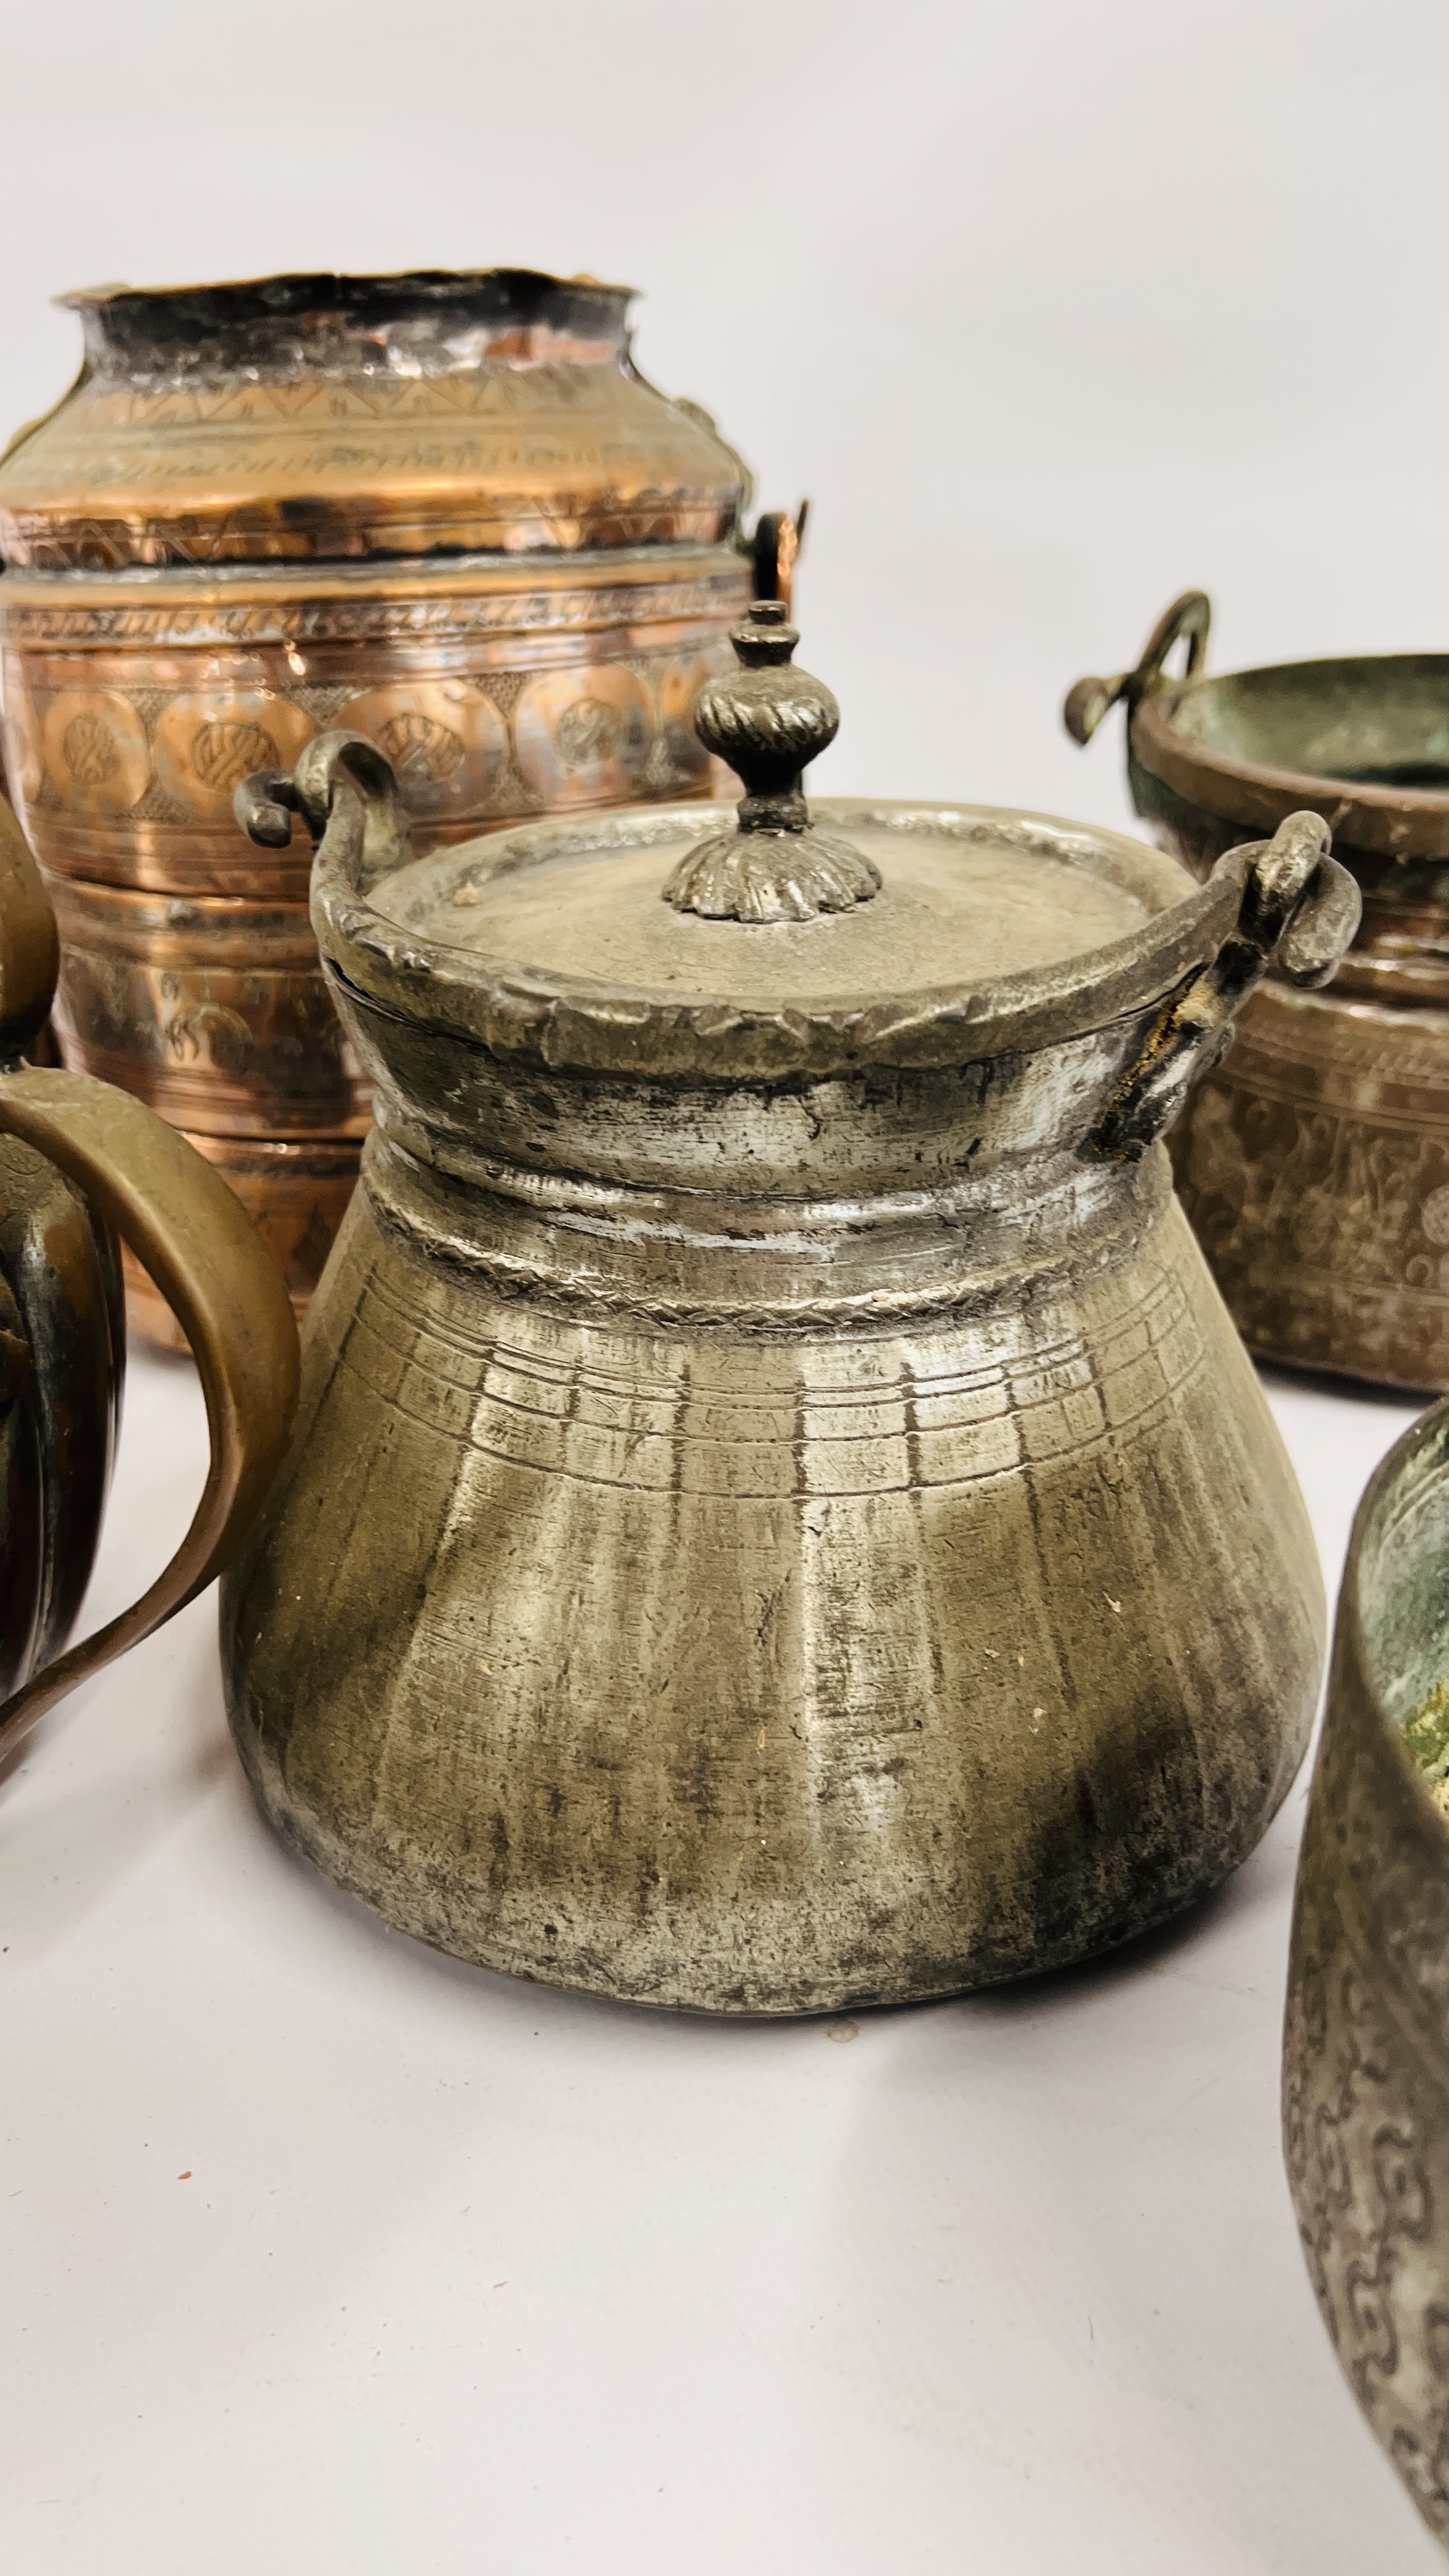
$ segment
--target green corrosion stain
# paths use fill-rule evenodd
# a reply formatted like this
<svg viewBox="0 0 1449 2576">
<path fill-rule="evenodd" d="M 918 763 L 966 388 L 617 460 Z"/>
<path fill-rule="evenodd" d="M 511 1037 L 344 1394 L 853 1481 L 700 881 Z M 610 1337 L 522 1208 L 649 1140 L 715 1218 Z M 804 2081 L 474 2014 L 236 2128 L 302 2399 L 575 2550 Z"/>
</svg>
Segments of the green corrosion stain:
<svg viewBox="0 0 1449 2576">
<path fill-rule="evenodd" d="M 1449 1675 L 1437 1683 L 1432 1691 L 1406 1722 L 1404 1732 L 1410 1750 L 1441 1812 L 1449 1817 Z"/>
</svg>

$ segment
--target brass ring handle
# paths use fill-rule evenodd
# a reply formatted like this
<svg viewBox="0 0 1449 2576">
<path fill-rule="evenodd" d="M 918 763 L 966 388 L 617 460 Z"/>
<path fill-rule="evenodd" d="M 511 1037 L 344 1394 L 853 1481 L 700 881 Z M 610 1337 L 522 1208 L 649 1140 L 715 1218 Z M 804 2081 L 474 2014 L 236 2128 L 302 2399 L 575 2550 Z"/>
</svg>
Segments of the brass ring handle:
<svg viewBox="0 0 1449 2576">
<path fill-rule="evenodd" d="M 272 1482 L 290 1433 L 298 1395 L 299 1345 L 291 1303 L 277 1265 L 226 1183 L 174 1130 L 132 1096 L 80 1074 L 20 1065 L 0 1073 L 0 1129 L 33 1147 L 77 1185 L 139 1258 L 170 1304 L 196 1356 L 207 1407 L 212 1452 L 206 1484 L 186 1537 L 169 1564 L 135 1604 L 31 1678 L 0 1707 L 0 1757 L 6 1755 L 60 1698 L 146 1636 L 187 1603 L 230 1561 Z"/>
<path fill-rule="evenodd" d="M 1205 661 L 1212 616 L 1210 598 L 1198 590 L 1183 593 L 1164 613 L 1148 638 L 1136 667 L 1111 678 L 1086 677 L 1074 684 L 1063 706 L 1063 719 L 1067 732 L 1080 744 L 1085 746 L 1114 704 L 1125 699 L 1129 716 L 1143 697 L 1162 682 L 1165 659 L 1179 640 L 1187 640 L 1187 658 L 1183 678 L 1191 678 Z"/>
<path fill-rule="evenodd" d="M 1099 1159 L 1136 1161 L 1166 1134 L 1197 1081 L 1219 1061 L 1231 1043 L 1237 1011 L 1271 965 L 1293 984 L 1310 989 L 1328 982 L 1358 929 L 1362 900 L 1356 879 L 1331 856 L 1330 828 L 1320 815 L 1306 810 L 1287 817 L 1271 841 L 1244 844 L 1223 854 L 1213 868 L 1213 880 L 1235 882 L 1239 892 L 1238 919 L 1213 960 L 1199 969 L 1163 1005 L 1086 1146 Z"/>
</svg>

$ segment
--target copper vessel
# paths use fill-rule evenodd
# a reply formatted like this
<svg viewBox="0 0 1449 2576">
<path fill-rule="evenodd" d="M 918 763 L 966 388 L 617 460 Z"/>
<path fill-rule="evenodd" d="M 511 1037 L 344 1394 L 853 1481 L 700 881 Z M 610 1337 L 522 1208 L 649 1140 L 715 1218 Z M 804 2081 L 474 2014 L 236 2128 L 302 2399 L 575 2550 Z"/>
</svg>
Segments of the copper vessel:
<svg viewBox="0 0 1449 2576">
<path fill-rule="evenodd" d="M 259 1802 L 286 1841 L 416 1935 L 505 1971 L 657 2005 L 782 2014 L 940 1994 L 1059 1964 L 1122 1940 L 1214 1886 L 1255 1844 L 1296 1772 L 1317 1698 L 1324 1608 L 1312 1532 L 1260 1388 L 1174 1199 L 1162 1137 L 1270 955 L 1307 981 L 1331 968 L 1355 912 L 1316 816 L 1224 860 L 1201 890 L 1167 857 L 1117 834 L 988 808 L 803 799 L 798 773 L 836 729 L 831 693 L 792 667 L 779 602 L 759 604 L 736 637 L 743 667 L 703 693 L 697 727 L 747 786 L 737 819 L 686 804 L 555 820 L 415 858 L 389 768 L 371 745 L 334 734 L 242 794 L 250 828 L 276 838 L 299 813 L 318 842 L 312 912 L 327 970 L 379 1106 L 362 1177 L 307 1320 L 299 1424 L 281 1478 L 223 1593 L 223 1656 L 232 1725 Z"/>
<path fill-rule="evenodd" d="M 1310 2275 L 1333 2346 L 1366 2419 L 1427 2525 L 1449 2551 L 1449 1788 L 1449 1404 L 1439 1403 L 1396 1444 L 1371 1482 L 1356 1516 L 1338 1609 L 1331 1680 L 1298 1868 L 1284 2043 L 1284 2135 L 1288 2175 Z"/>
<path fill-rule="evenodd" d="M 1084 742 L 1116 699 L 1128 707 L 1128 772 L 1135 807 L 1199 877 L 1231 843 L 1273 830 L 1295 808 L 1321 813 L 1362 893 L 1362 925 L 1328 993 L 1299 993 L 1271 975 L 1246 1007 L 1232 1056 L 1203 1083 L 1173 1144 L 1179 1191 L 1244 1338 L 1262 1355 L 1414 1389 L 1449 1387 L 1449 655 L 1366 657 L 1204 675 L 1211 606 L 1203 593 L 1187 593 L 1164 615 L 1132 672 L 1077 684 L 1066 704 L 1067 727 Z M 1186 668 L 1169 678 L 1166 659 L 1182 643 Z"/>
<path fill-rule="evenodd" d="M 178 1610 L 229 1560 L 276 1470 L 295 1411 L 298 1358 L 295 1321 L 280 1272 L 232 1196 L 168 1126 L 136 1100 L 73 1071 L 43 1069 L 24 1058 L 51 1009 L 58 959 L 55 924 L 34 863 L 7 803 L 0 797 L 0 1700 L 0 1761 L 9 1755 L 44 1710 Z M 181 1547 L 138 1602 L 69 1652 L 61 1652 L 84 1597 L 104 1512 L 124 1382 L 125 1335 L 119 1252 L 123 1243 L 146 1268 L 199 1362 L 213 1446 L 206 1489 Z"/>
<path fill-rule="evenodd" d="M 209 1150 L 283 1255 L 299 1310 L 314 1286 L 368 1119 L 368 1095 L 333 1014 L 306 923 L 307 868 L 293 852 L 249 850 L 232 823 L 231 793 L 248 771 L 291 764 L 320 730 L 344 725 L 385 750 L 424 848 L 550 812 L 712 793 L 715 776 L 690 727 L 690 707 L 757 579 L 741 530 L 748 477 L 703 412 L 655 392 L 629 357 L 628 289 L 513 271 L 372 278 L 291 277 L 209 288 L 76 294 L 87 350 L 79 381 L 51 415 L 20 433 L 0 463 L 0 607 L 9 774 L 23 823 L 56 895 L 64 957 L 56 1020 L 66 1059 L 126 1085 Z M 787 579 L 797 531 L 777 517 L 756 532 L 770 580 Z M 281 1163 L 231 1149 L 243 1138 L 304 1150 Z M 280 1217 L 273 1184 L 285 1170 L 289 1210 Z"/>
</svg>

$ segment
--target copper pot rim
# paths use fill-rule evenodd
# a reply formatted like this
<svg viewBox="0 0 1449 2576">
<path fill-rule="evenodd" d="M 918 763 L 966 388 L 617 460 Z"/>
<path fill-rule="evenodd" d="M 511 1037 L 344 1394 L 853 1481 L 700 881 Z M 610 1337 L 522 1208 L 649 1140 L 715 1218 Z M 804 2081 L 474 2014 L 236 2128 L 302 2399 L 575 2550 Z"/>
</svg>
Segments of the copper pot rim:
<svg viewBox="0 0 1449 2576">
<path fill-rule="evenodd" d="M 1180 730 L 1177 719 L 1185 703 L 1226 686 L 1292 673 L 1297 677 L 1400 668 L 1440 672 L 1449 698 L 1449 654 L 1404 654 L 1376 656 L 1343 656 L 1286 664 L 1262 665 L 1231 673 L 1203 674 L 1145 693 L 1131 713 L 1131 755 L 1150 776 L 1213 815 L 1243 828 L 1245 836 L 1273 831 L 1290 813 L 1307 808 L 1323 814 L 1336 839 L 1378 855 L 1449 857 L 1449 792 L 1385 786 L 1240 760 L 1205 748 Z"/>
<path fill-rule="evenodd" d="M 183 892 L 141 887 L 52 871 L 46 877 L 52 905 L 63 912 L 67 934 L 76 920 L 113 921 L 122 937 L 138 935 L 185 942 L 201 936 L 209 957 L 223 953 L 218 946 L 230 932 L 247 941 L 265 939 L 295 945 L 299 954 L 310 954 L 313 946 L 306 888 L 291 902 L 268 892 L 254 897 L 241 893 Z"/>
<path fill-rule="evenodd" d="M 299 303 L 336 290 L 353 288 L 406 289 L 420 294 L 507 284 L 550 289 L 575 289 L 612 298 L 635 299 L 644 291 L 635 286 L 598 279 L 587 273 L 568 274 L 506 264 L 477 268 L 408 268 L 376 271 L 326 270 L 286 271 L 240 278 L 143 285 L 120 280 L 68 290 L 51 297 L 52 306 L 82 313 L 127 300 L 142 302 L 177 302 L 197 296 L 267 297 L 269 310 L 284 311 L 283 294 L 294 294 Z"/>
<path fill-rule="evenodd" d="M 209 595 L 240 603 L 276 601 L 302 611 L 310 602 L 357 601 L 365 606 L 378 597 L 449 601 L 477 594 L 526 597 L 528 593 L 669 588 L 703 576 L 743 578 L 748 569 L 747 553 L 735 536 L 687 538 L 617 547 L 473 550 L 375 557 L 286 557 L 194 563 L 142 561 L 47 570 L 25 563 L 6 565 L 0 575 L 0 631 L 8 607 L 112 606 L 135 599 L 160 605 L 204 602 Z M 518 632 L 531 638 L 538 632 L 536 621 L 520 621 Z M 104 634 L 94 639 L 114 651 L 115 638 Z M 604 618 L 600 628 L 612 632 L 614 619 Z M 61 649 L 78 649 L 69 636 Z"/>
</svg>

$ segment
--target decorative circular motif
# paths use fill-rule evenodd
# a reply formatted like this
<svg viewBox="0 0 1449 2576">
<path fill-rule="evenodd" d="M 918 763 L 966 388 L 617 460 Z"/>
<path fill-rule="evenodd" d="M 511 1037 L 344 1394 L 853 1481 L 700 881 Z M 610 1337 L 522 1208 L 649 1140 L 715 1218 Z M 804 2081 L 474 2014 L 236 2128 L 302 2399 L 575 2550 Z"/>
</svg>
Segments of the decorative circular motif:
<svg viewBox="0 0 1449 2576">
<path fill-rule="evenodd" d="M 377 739 L 398 776 L 427 790 L 448 785 L 464 757 L 464 744 L 457 732 L 420 713 L 399 713 L 388 718 L 378 729 Z"/>
<path fill-rule="evenodd" d="M 386 685 L 369 690 L 341 707 L 334 721 L 340 726 L 366 734 L 391 762 L 407 812 L 420 819 L 465 819 L 485 803 L 507 754 L 507 728 L 492 700 L 462 681 Z"/>
<path fill-rule="evenodd" d="M 203 820 L 232 824 L 232 798 L 235 787 L 255 770 L 290 767 L 317 729 L 311 717 L 291 700 L 271 691 L 219 691 L 178 696 L 164 711 L 155 729 L 155 760 L 158 779 L 169 795 Z"/>
<path fill-rule="evenodd" d="M 143 720 L 128 700 L 114 692 L 67 690 L 53 700 L 44 719 L 43 749 L 46 771 L 63 802 L 80 813 L 119 815 L 128 811 L 145 792 L 150 780 L 150 756 Z"/>
<path fill-rule="evenodd" d="M 703 776 L 710 767 L 710 755 L 695 734 L 692 719 L 694 705 L 705 685 L 730 666 L 728 648 L 716 653 L 701 652 L 669 664 L 658 685 L 659 715 L 670 759 L 675 769 L 688 776 Z"/>
<path fill-rule="evenodd" d="M 270 734 L 257 724 L 207 723 L 196 736 L 192 746 L 192 761 L 197 776 L 211 793 L 230 792 L 254 771 L 276 764 L 277 749 Z"/>
<path fill-rule="evenodd" d="M 527 785 L 549 809 L 622 801 L 631 795 L 648 761 L 656 737 L 653 711 L 646 685 L 634 671 L 619 665 L 597 665 L 546 674 L 530 683 L 519 699 L 514 719 L 515 761 Z"/>
<path fill-rule="evenodd" d="M 44 769 L 34 707 L 20 685 L 13 664 L 9 676 L 3 732 L 4 768 L 10 794 L 21 808 L 32 805 L 40 792 Z"/>
<path fill-rule="evenodd" d="M 1420 1222 L 1423 1231 L 1431 1243 L 1438 1247 L 1449 1246 L 1449 1185 L 1441 1185 L 1428 1194 L 1420 1208 Z"/>
<path fill-rule="evenodd" d="M 72 717 L 66 726 L 62 740 L 63 757 L 70 776 L 84 788 L 100 788 L 121 769 L 121 751 L 110 728 L 91 711 L 82 711 Z"/>
</svg>

